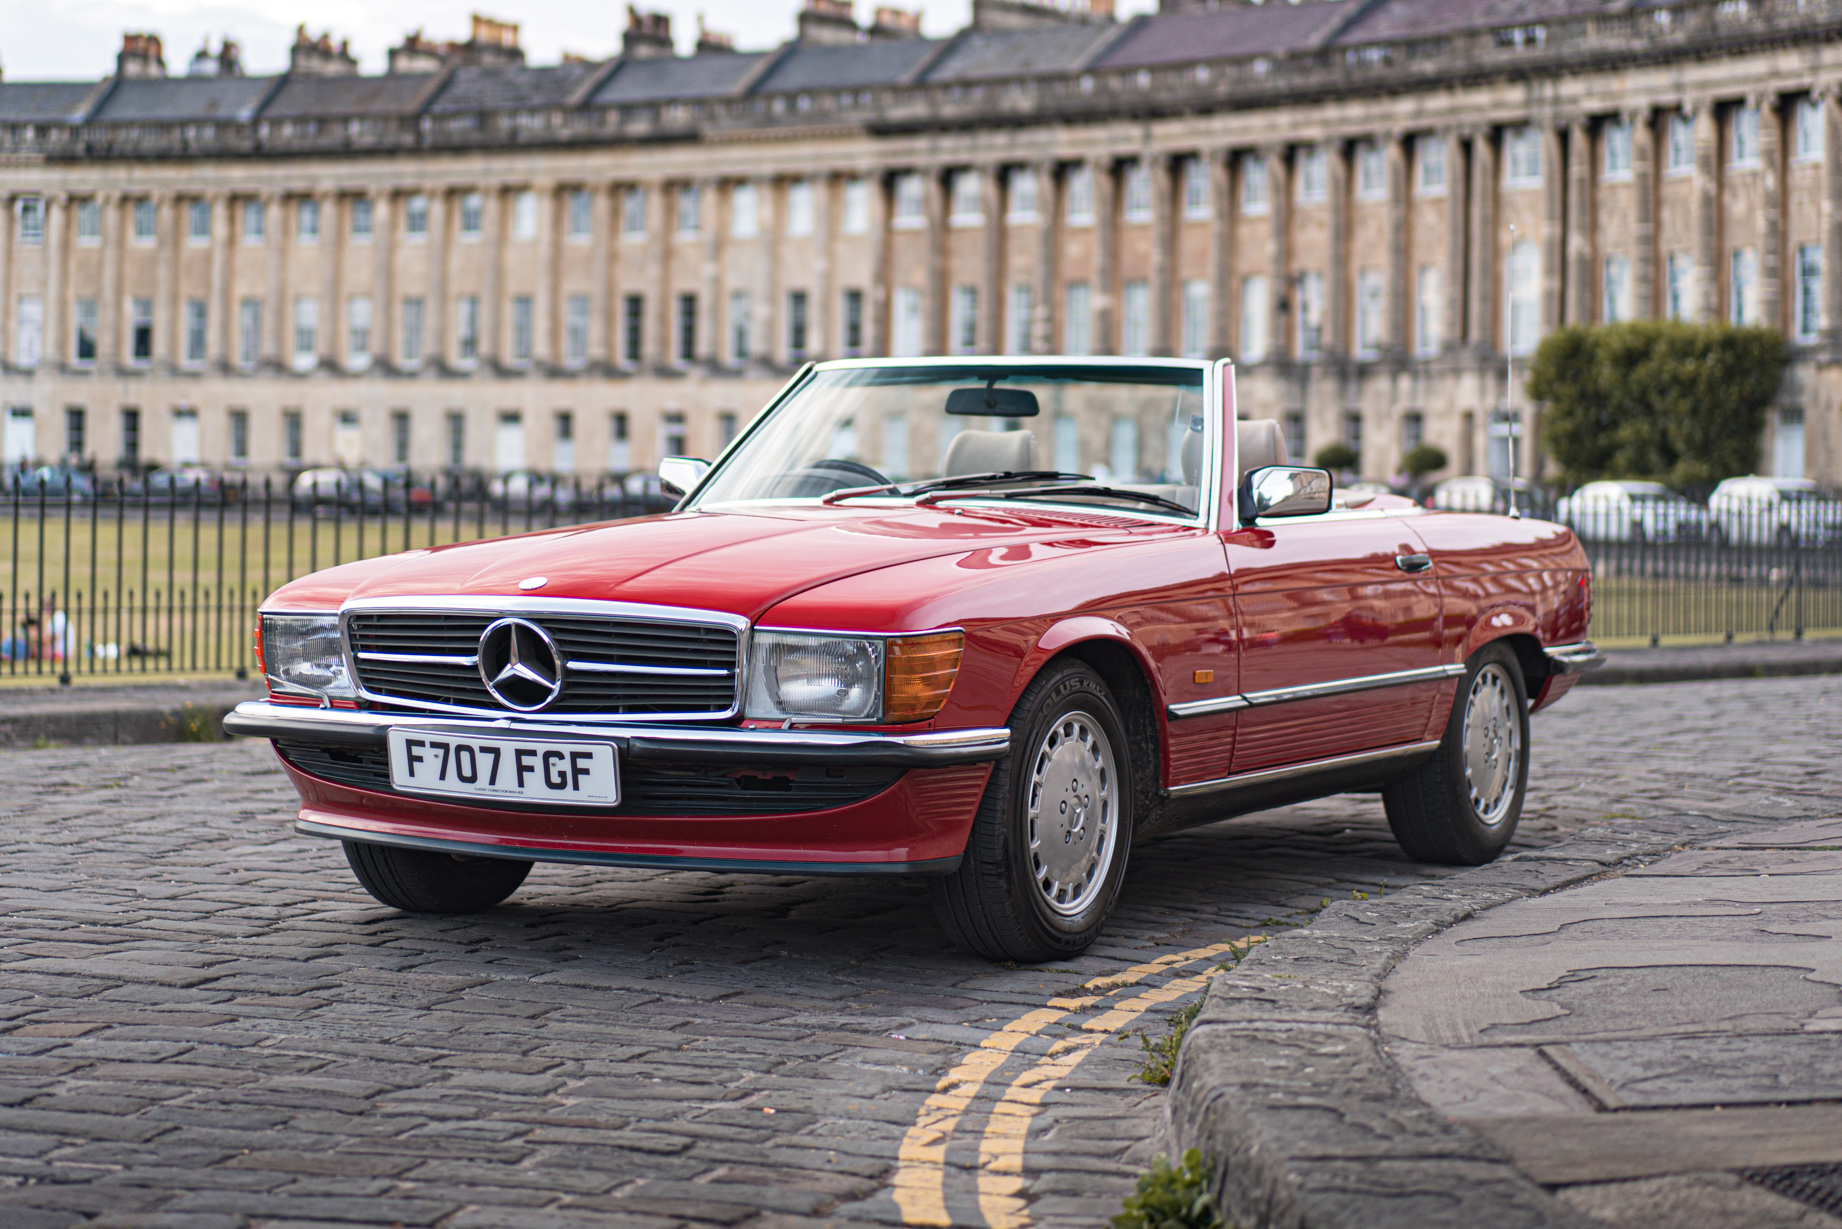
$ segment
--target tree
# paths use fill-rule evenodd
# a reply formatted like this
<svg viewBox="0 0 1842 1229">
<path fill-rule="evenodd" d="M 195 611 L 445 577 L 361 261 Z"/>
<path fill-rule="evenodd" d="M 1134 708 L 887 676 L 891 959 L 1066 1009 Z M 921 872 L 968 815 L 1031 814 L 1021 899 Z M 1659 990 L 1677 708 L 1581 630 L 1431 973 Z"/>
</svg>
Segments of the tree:
<svg viewBox="0 0 1842 1229">
<path fill-rule="evenodd" d="M 1359 464 L 1360 459 L 1355 450 L 1342 443 L 1332 443 L 1320 448 L 1315 455 L 1314 462 L 1317 467 L 1337 473 L 1352 470 Z"/>
<path fill-rule="evenodd" d="M 1417 482 L 1429 474 L 1446 467 L 1448 463 L 1447 453 L 1433 444 L 1421 443 L 1406 453 L 1402 462 L 1403 468 L 1410 478 Z"/>
<path fill-rule="evenodd" d="M 1783 336 L 1769 328 L 1645 321 L 1595 327 L 1577 326 L 1560 329 L 1545 338 L 1530 367 L 1527 395 L 1545 404 L 1544 443 L 1570 484 L 1608 477 L 1657 479 L 1679 487 L 1707 487 L 1727 476 L 1750 472 L 1756 465 L 1766 413 L 1780 383 L 1787 352 Z"/>
</svg>

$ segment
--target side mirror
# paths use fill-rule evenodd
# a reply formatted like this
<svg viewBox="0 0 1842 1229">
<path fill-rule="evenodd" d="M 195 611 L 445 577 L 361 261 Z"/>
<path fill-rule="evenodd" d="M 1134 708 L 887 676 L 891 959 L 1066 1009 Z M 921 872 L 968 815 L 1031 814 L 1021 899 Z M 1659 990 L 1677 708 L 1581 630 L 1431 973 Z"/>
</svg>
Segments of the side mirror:
<svg viewBox="0 0 1842 1229">
<path fill-rule="evenodd" d="M 1305 516 L 1326 513 L 1331 510 L 1333 482 L 1330 472 L 1320 469 L 1289 466 L 1266 466 L 1251 471 L 1244 476 L 1238 492 L 1239 518 L 1244 523 L 1273 518 Z"/>
<path fill-rule="evenodd" d="M 696 487 L 711 468 L 711 463 L 705 459 L 679 456 L 670 456 L 660 459 L 658 475 L 666 493 L 681 497 Z"/>
</svg>

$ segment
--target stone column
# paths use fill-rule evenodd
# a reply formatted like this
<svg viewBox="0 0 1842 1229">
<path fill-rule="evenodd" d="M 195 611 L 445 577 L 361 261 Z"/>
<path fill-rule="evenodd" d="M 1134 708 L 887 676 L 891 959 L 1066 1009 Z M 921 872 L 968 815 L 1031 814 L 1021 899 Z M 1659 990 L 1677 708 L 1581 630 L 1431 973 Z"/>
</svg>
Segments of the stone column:
<svg viewBox="0 0 1842 1229">
<path fill-rule="evenodd" d="M 697 355 L 698 362 L 714 366 L 722 361 L 723 351 L 720 335 L 724 314 L 718 302 L 722 288 L 721 181 L 706 178 L 699 183 L 698 197 L 700 250 Z"/>
<path fill-rule="evenodd" d="M 922 349 L 926 355 L 941 355 L 946 353 L 946 222 L 945 172 L 936 165 L 923 171 L 925 190 L 926 230 L 925 235 Z"/>
<path fill-rule="evenodd" d="M 397 354 L 397 303 L 395 269 L 397 193 L 387 187 L 373 197 L 372 357 L 373 364 L 387 369 L 394 366 Z M 426 329 L 426 308 L 423 325 Z"/>
<path fill-rule="evenodd" d="M 1719 205 L 1720 169 L 1721 162 L 1718 117 L 1710 100 L 1700 99 L 1692 103 L 1695 135 L 1694 214 L 1695 272 L 1690 318 L 1699 323 L 1708 323 L 1725 318 L 1720 310 Z"/>
<path fill-rule="evenodd" d="M 1119 346 L 1115 325 L 1114 304 L 1117 278 L 1116 257 L 1118 228 L 1116 183 L 1114 162 L 1109 156 L 1090 160 L 1094 200 L 1095 252 L 1095 273 L 1091 299 L 1092 313 L 1091 352 L 1097 354 L 1117 354 Z"/>
<path fill-rule="evenodd" d="M 285 259 L 291 231 L 284 213 L 287 198 L 276 192 L 263 194 L 265 230 L 265 282 L 264 317 L 262 322 L 261 363 L 286 365 L 285 347 Z"/>
<path fill-rule="evenodd" d="M 1541 125 L 1543 169 L 1542 186 L 1543 217 L 1541 242 L 1542 270 L 1539 332 L 1542 336 L 1560 325 L 1562 319 L 1567 255 L 1566 233 L 1567 159 L 1561 131 L 1552 121 Z"/>
<path fill-rule="evenodd" d="M 1174 303 L 1173 270 L 1176 236 L 1173 194 L 1174 161 L 1162 154 L 1145 154 L 1145 160 L 1152 191 L 1152 244 L 1149 293 L 1148 350 L 1153 356 L 1168 356 L 1174 353 L 1176 340 L 1172 324 Z"/>
<path fill-rule="evenodd" d="M 980 285 L 979 349 L 982 354 L 998 354 L 1004 352 L 1003 331 L 1008 304 L 1005 300 L 1003 276 L 1005 188 L 1003 166 L 991 165 L 982 169 L 981 194 L 982 223 L 980 254 Z"/>
<path fill-rule="evenodd" d="M 1595 319 L 1594 239 L 1596 234 L 1593 187 L 1595 175 L 1591 129 L 1584 117 L 1576 117 L 1569 125 L 1567 144 L 1567 196 L 1565 221 L 1567 261 L 1564 322 L 1569 325 L 1587 325 Z"/>
<path fill-rule="evenodd" d="M 1282 361 L 1291 356 L 1293 339 L 1291 330 L 1293 289 L 1290 265 L 1289 223 L 1291 200 L 1291 169 L 1289 161 L 1289 146 L 1277 145 L 1264 148 L 1268 179 L 1269 272 L 1268 312 L 1269 316 L 1267 358 Z"/>
<path fill-rule="evenodd" d="M 1632 128 L 1632 190 L 1633 194 L 1632 265 L 1632 314 L 1634 319 L 1653 319 L 1657 314 L 1656 292 L 1658 259 L 1656 229 L 1657 189 L 1655 116 L 1648 107 L 1626 112 L 1625 118 Z"/>
<path fill-rule="evenodd" d="M 1350 217 L 1350 147 L 1347 141 L 1335 138 L 1325 144 L 1329 215 L 1322 352 L 1325 358 L 1340 358 L 1350 354 L 1350 283 L 1349 221 Z"/>
<path fill-rule="evenodd" d="M 228 194 L 220 192 L 210 196 L 211 223 L 210 284 L 208 303 L 207 362 L 219 370 L 230 365 L 233 355 L 234 335 L 232 328 L 235 312 L 231 299 L 232 273 L 235 249 L 232 238 L 232 206 Z"/>
<path fill-rule="evenodd" d="M 504 190 L 486 183 L 481 189 L 482 201 L 481 251 L 482 273 L 479 320 L 478 362 L 481 369 L 492 370 L 498 366 L 504 352 L 503 265 L 506 239 Z"/>
<path fill-rule="evenodd" d="M 1446 144 L 1446 238 L 1442 278 L 1441 350 L 1449 353 L 1462 350 L 1466 342 L 1467 307 L 1468 203 L 1468 149 L 1470 134 L 1448 129 L 1443 134 Z"/>
<path fill-rule="evenodd" d="M 1832 352 L 1842 340 L 1842 83 L 1831 83 L 1822 88 L 1820 95 L 1824 117 L 1824 137 L 1823 197 L 1821 209 L 1823 244 L 1823 336 Z"/>
<path fill-rule="evenodd" d="M 1398 359 L 1409 350 L 1409 310 L 1410 260 L 1408 220 L 1408 161 L 1405 135 L 1397 131 L 1385 136 L 1387 211 L 1387 247 L 1385 272 L 1384 353 Z"/>
<path fill-rule="evenodd" d="M 532 359 L 534 367 L 560 366 L 561 352 L 559 321 L 561 317 L 556 303 L 560 282 L 557 265 L 560 248 L 558 208 L 559 197 L 554 183 L 540 182 L 532 186 L 539 228 L 534 243 L 537 268 L 533 307 L 532 334 Z"/>
<path fill-rule="evenodd" d="M 1486 129 L 1473 135 L 1472 142 L 1470 205 L 1471 218 L 1469 295 L 1470 303 L 1469 339 L 1472 349 L 1481 355 L 1497 354 L 1495 266 L 1497 257 L 1496 214 L 1495 205 L 1497 186 L 1495 134 Z"/>
<path fill-rule="evenodd" d="M 1037 242 L 1031 348 L 1035 354 L 1053 354 L 1061 350 L 1054 325 L 1060 314 L 1056 300 L 1060 286 L 1058 268 L 1060 251 L 1059 236 L 1062 218 L 1060 185 L 1055 162 L 1046 160 L 1033 164 L 1037 191 Z"/>
<path fill-rule="evenodd" d="M 448 310 L 450 294 L 449 262 L 450 258 L 449 193 L 440 186 L 431 185 L 424 188 L 428 209 L 428 229 L 426 238 L 428 275 L 425 296 L 424 366 L 439 369 L 450 364 L 453 352 Z"/>
<path fill-rule="evenodd" d="M 1236 207 L 1233 186 L 1234 152 L 1217 151 L 1206 155 L 1211 190 L 1211 209 L 1208 268 L 1211 284 L 1210 320 L 1208 354 L 1213 360 L 1229 356 L 1234 350 L 1234 335 L 1231 326 L 1238 310 L 1235 280 L 1234 248 Z"/>
<path fill-rule="evenodd" d="M 871 242 L 871 283 L 866 289 L 866 351 L 868 356 L 887 357 L 890 349 L 890 226 L 892 181 L 887 172 L 879 168 L 868 176 L 870 214 L 869 223 Z"/>
<path fill-rule="evenodd" d="M 837 188 L 837 177 L 827 171 L 811 176 L 810 187 L 812 199 L 812 251 L 807 318 L 806 358 L 823 359 L 834 353 L 831 306 L 835 292 L 832 273 L 833 263 L 832 197 Z"/>
<path fill-rule="evenodd" d="M 592 232 L 590 250 L 591 277 L 589 334 L 587 358 L 590 367 L 605 367 L 613 362 L 619 353 L 618 322 L 618 297 L 613 282 L 613 249 L 618 240 L 618 189 L 604 184 L 587 188 L 592 194 Z"/>
<path fill-rule="evenodd" d="M 777 310 L 782 289 L 779 273 L 780 225 L 781 212 L 775 208 L 778 183 L 774 178 L 763 177 L 755 181 L 758 213 L 756 248 L 756 269 L 751 348 L 759 361 L 776 362 L 785 354 L 785 339 L 779 328 L 780 314 Z"/>
<path fill-rule="evenodd" d="M 98 201 L 102 230 L 101 271 L 97 318 L 97 369 L 102 370 L 120 363 L 121 272 L 123 255 L 122 224 L 123 201 L 119 193 L 107 192 L 99 195 Z"/>
<path fill-rule="evenodd" d="M 178 214 L 176 199 L 170 192 L 154 194 L 156 262 L 153 332 L 153 364 L 172 365 L 176 356 L 174 341 L 180 308 L 176 300 L 178 250 L 184 242 L 182 220 Z"/>
<path fill-rule="evenodd" d="M 14 196 L 4 191 L 0 191 L 0 360 L 10 361 L 13 357 L 14 332 L 11 321 L 12 305 L 16 297 L 14 278 L 16 261 L 13 249 L 16 230 Z"/>
<path fill-rule="evenodd" d="M 45 195 L 45 226 L 44 245 L 46 270 L 42 314 L 41 367 L 52 371 L 61 366 L 69 352 L 65 334 L 67 313 L 62 310 L 69 281 L 67 264 L 69 247 L 68 232 L 69 199 L 67 193 L 58 192 Z M 5 225 L 16 226 L 16 220 L 9 214 L 4 221 Z"/>
<path fill-rule="evenodd" d="M 676 189 L 661 181 L 650 181 L 643 185 L 649 215 L 643 291 L 652 304 L 653 326 L 642 331 L 642 360 L 656 367 L 670 366 L 675 362 L 674 337 L 674 311 L 669 273 L 671 245 L 675 242 L 672 194 Z"/>
<path fill-rule="evenodd" d="M 1760 323 L 1789 333 L 1784 312 L 1783 278 L 1784 266 L 1782 206 L 1783 152 L 1782 128 L 1784 117 L 1776 92 L 1766 91 L 1750 100 L 1758 108 L 1760 119 L 1761 207 L 1759 266 L 1759 291 Z"/>
<path fill-rule="evenodd" d="M 318 353 L 323 364 L 343 368 L 344 347 L 342 333 L 346 314 L 341 301 L 344 281 L 341 256 L 344 232 L 340 208 L 342 197 L 330 191 L 322 191 L 317 197 L 320 207 L 319 257 L 320 267 L 320 292 Z"/>
</svg>

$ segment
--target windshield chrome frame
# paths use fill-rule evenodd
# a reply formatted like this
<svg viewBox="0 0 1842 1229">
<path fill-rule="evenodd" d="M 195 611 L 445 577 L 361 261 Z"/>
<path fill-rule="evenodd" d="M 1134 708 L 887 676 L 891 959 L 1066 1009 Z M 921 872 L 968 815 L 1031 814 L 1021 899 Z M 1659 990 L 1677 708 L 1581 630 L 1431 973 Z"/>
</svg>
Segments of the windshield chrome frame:
<svg viewBox="0 0 1842 1229">
<path fill-rule="evenodd" d="M 1228 361 L 1153 357 L 1034 355 L 990 356 L 957 355 L 908 358 L 868 358 L 810 362 L 799 370 L 721 453 L 695 489 L 687 493 L 673 511 L 680 512 L 706 510 L 699 497 L 712 478 L 786 402 L 818 373 L 830 371 L 929 367 L 962 368 L 973 364 L 982 367 L 1150 367 L 1192 371 L 1201 374 L 1205 444 L 1203 465 L 1198 479 L 1198 511 L 1185 517 L 1121 500 L 1122 505 L 1028 500 L 1028 506 L 1084 514 L 1122 515 L 1151 523 L 1216 528 L 1234 511 L 1222 503 L 1222 477 L 1229 441 L 1222 402 L 1233 367 Z M 710 505 L 708 509 L 758 507 L 818 507 L 819 497 L 726 502 Z M 1017 510 L 1020 500 L 980 498 L 977 491 L 952 499 L 953 506 Z M 894 494 L 852 501 L 860 506 L 875 506 L 875 500 L 888 499 L 910 507 L 912 502 Z"/>
</svg>

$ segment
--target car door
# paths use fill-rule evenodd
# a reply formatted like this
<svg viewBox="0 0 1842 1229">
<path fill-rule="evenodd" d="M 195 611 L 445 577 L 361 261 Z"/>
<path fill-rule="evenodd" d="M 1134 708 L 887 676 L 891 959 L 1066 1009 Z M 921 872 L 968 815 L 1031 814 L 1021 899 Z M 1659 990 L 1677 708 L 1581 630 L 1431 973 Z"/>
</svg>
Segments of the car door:
<svg viewBox="0 0 1842 1229">
<path fill-rule="evenodd" d="M 1241 650 L 1239 691 L 1248 706 L 1240 710 L 1232 760 L 1234 774 L 1337 757 L 1417 741 L 1425 736 L 1434 700 L 1447 677 L 1441 667 L 1441 604 L 1432 559 L 1404 518 L 1380 511 L 1353 510 L 1265 522 L 1223 534 Z"/>
</svg>

